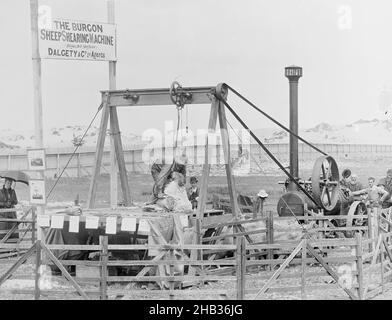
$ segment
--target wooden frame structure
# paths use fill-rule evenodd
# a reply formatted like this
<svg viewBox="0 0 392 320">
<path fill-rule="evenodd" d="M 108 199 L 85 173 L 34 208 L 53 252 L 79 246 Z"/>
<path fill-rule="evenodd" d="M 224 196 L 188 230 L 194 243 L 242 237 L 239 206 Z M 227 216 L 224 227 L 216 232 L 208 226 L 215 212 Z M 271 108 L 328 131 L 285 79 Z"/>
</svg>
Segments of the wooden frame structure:
<svg viewBox="0 0 392 320">
<path fill-rule="evenodd" d="M 100 172 L 108 123 L 110 121 L 111 134 L 113 139 L 115 150 L 115 158 L 110 161 L 116 161 L 118 165 L 122 193 L 124 198 L 125 206 L 130 206 L 132 202 L 130 192 L 122 145 L 117 111 L 117 107 L 158 106 L 156 105 L 164 106 L 173 105 L 173 92 L 170 88 L 160 89 L 122 90 L 115 90 L 101 91 L 102 97 L 102 114 L 97 144 L 93 174 L 89 190 L 88 199 L 88 208 L 94 208 L 96 194 L 97 182 Z M 181 87 L 176 89 L 176 98 L 180 98 L 184 104 L 210 104 L 211 108 L 208 127 L 208 133 L 214 133 L 219 118 L 219 120 L 228 186 L 233 215 L 237 217 L 240 212 L 235 189 L 230 160 L 230 148 L 225 111 L 225 107 L 221 100 L 227 98 L 227 91 L 221 83 L 215 87 Z M 200 199 L 196 222 L 197 243 L 200 243 L 200 231 L 205 208 L 210 169 L 209 158 L 208 136 L 207 134 L 205 144 L 205 153 L 200 190 Z M 115 191 L 111 188 L 111 194 Z M 112 163 L 111 166 L 116 165 Z"/>
</svg>

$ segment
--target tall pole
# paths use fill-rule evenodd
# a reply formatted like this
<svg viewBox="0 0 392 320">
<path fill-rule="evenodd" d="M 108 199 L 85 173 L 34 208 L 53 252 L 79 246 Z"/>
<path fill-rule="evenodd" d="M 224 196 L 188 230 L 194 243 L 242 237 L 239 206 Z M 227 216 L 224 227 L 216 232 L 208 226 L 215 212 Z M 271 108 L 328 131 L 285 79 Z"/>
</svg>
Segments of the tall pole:
<svg viewBox="0 0 392 320">
<path fill-rule="evenodd" d="M 39 50 L 38 20 L 38 0 L 30 0 L 31 25 L 32 43 L 32 55 L 33 73 L 34 95 L 34 128 L 35 146 L 38 148 L 43 148 L 43 125 L 42 106 L 41 65 L 41 60 Z"/>
<path fill-rule="evenodd" d="M 285 75 L 289 80 L 289 94 L 290 116 L 290 130 L 298 136 L 298 83 L 299 79 L 302 75 L 302 68 L 295 66 L 285 67 Z M 299 174 L 298 155 L 298 139 L 290 133 L 290 174 L 296 178 L 298 178 Z"/>
<path fill-rule="evenodd" d="M 111 134 L 110 143 L 110 162 L 111 166 L 110 171 L 110 198 L 111 208 L 116 208 L 118 203 L 118 169 L 115 150 L 114 134 L 120 134 L 115 132 L 114 133 L 114 129 L 111 124 L 110 129 Z M 116 90 L 116 61 L 109 61 L 109 90 Z M 115 7 L 114 0 L 108 0 L 107 4 L 108 16 L 108 23 L 115 24 Z"/>
<path fill-rule="evenodd" d="M 34 132 L 35 146 L 38 148 L 44 148 L 43 137 L 43 123 L 42 100 L 41 68 L 41 61 L 39 49 L 38 17 L 38 0 L 30 0 L 31 29 L 32 41 L 32 53 L 33 75 L 33 84 L 34 88 L 33 92 L 34 110 Z M 44 240 L 44 236 L 41 228 L 37 224 L 37 239 L 42 241 Z M 39 205 L 41 206 L 37 206 L 37 214 L 39 215 L 44 213 L 44 206 Z M 44 172 L 39 171 L 39 175 L 41 179 L 45 178 Z"/>
</svg>

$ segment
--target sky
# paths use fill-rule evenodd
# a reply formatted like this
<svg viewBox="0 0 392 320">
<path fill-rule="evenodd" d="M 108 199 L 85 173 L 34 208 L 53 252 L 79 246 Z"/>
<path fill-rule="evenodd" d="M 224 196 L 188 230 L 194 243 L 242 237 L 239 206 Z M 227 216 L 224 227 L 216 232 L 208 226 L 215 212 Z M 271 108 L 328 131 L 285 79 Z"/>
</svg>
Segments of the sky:
<svg viewBox="0 0 392 320">
<path fill-rule="evenodd" d="M 296 64 L 304 69 L 299 84 L 299 128 L 309 128 L 323 121 L 332 124 L 348 124 L 360 119 L 386 118 L 379 105 L 381 90 L 392 90 L 392 44 L 390 39 L 392 2 L 385 0 L 317 0 L 245 0 L 241 1 L 229 0 L 115 0 L 115 15 L 118 39 L 117 89 L 159 88 L 168 87 L 175 80 L 186 86 L 214 86 L 221 82 L 229 84 L 273 117 L 288 126 L 289 118 L 289 93 L 288 80 L 284 76 L 284 67 Z M 34 122 L 29 0 L 0 0 L 0 61 L 1 129 L 34 129 Z M 70 125 L 87 125 L 95 113 L 100 102 L 100 90 L 108 89 L 108 63 L 95 61 L 42 60 L 43 125 L 45 129 Z M 152 128 L 162 130 L 166 121 L 176 121 L 176 110 L 174 106 L 155 107 L 121 108 L 119 112 L 120 124 L 124 130 L 138 134 Z M 106 0 L 40 0 L 39 4 L 50 6 L 54 18 L 107 22 Z M 229 100 L 249 127 L 255 129 L 275 126 L 250 108 L 229 96 Z M 208 124 L 209 106 L 189 106 L 187 123 L 191 129 L 205 128 Z M 229 120 L 234 127 L 240 127 L 230 115 Z"/>
</svg>

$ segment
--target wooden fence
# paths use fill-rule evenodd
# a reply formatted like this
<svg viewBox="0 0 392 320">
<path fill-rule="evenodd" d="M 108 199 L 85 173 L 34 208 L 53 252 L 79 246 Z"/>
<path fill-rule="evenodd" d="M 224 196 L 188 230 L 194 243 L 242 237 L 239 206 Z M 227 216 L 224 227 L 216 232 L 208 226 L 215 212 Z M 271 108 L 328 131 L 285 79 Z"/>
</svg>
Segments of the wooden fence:
<svg viewBox="0 0 392 320">
<path fill-rule="evenodd" d="M 157 297 L 172 298 L 176 296 L 184 299 L 189 298 L 200 299 L 201 296 L 235 299 L 250 299 L 271 298 L 271 294 L 290 292 L 292 298 L 296 292 L 301 299 L 318 297 L 316 293 L 322 291 L 324 295 L 331 290 L 335 292 L 331 297 L 363 299 L 385 288 L 387 279 L 392 271 L 384 272 L 388 264 L 385 260 L 385 254 L 389 254 L 391 233 L 381 233 L 374 250 L 371 244 L 376 240 L 367 238 L 369 226 L 359 226 L 339 228 L 327 223 L 336 219 L 347 219 L 347 217 L 326 216 L 316 217 L 301 217 L 302 220 L 314 220 L 315 224 L 309 230 L 298 227 L 290 229 L 303 232 L 299 240 L 274 242 L 273 234 L 290 231 L 273 228 L 275 222 L 270 221 L 254 232 L 243 231 L 248 223 L 280 219 L 272 216 L 255 220 L 219 223 L 204 226 L 208 229 L 226 227 L 233 227 L 233 233 L 205 238 L 204 243 L 199 245 L 175 244 L 158 244 L 120 245 L 108 244 L 108 236 L 100 236 L 100 245 L 51 245 L 36 241 L 33 245 L 0 243 L 0 249 L 11 249 L 28 250 L 18 259 L 0 260 L 2 264 L 13 263 L 0 279 L 0 294 L 4 291 L 21 294 L 34 294 L 35 299 L 59 297 L 93 299 L 121 298 L 144 299 L 147 292 L 148 300 Z M 29 264 L 35 272 L 30 273 L 32 287 L 28 289 L 18 289 L 2 288 L 3 284 L 14 275 L 19 267 Z M 159 254 L 150 260 L 110 260 L 110 252 L 114 250 L 123 250 L 131 252 L 158 250 Z M 99 257 L 98 261 L 84 260 L 58 260 L 53 252 L 59 250 L 70 250 L 87 251 Z M 49 289 L 42 285 L 42 265 L 56 266 L 61 272 L 62 277 L 50 275 L 50 282 L 54 285 Z M 384 282 L 376 288 L 369 288 L 366 276 L 370 269 L 377 269 Z M 356 231 L 355 238 L 329 239 L 324 236 L 332 231 Z M 111 274 L 112 267 L 137 268 L 134 275 L 123 276 Z M 162 290 L 140 290 L 140 283 L 156 282 Z M 70 275 L 69 266 L 84 268 L 90 272 L 87 277 L 77 273 Z M 252 235 L 266 233 L 266 243 L 258 243 L 252 240 Z M 235 244 L 222 244 L 218 242 L 228 236 L 236 239 Z M 210 287 L 217 281 L 226 282 L 224 289 Z M 186 253 L 194 250 L 200 252 L 196 259 L 189 258 Z M 385 243 L 384 254 L 379 255 L 381 244 Z M 116 284 L 127 283 L 126 288 L 116 288 Z M 71 286 L 65 288 L 64 277 Z M 367 215 L 355 217 L 359 219 L 366 219 Z M 383 258 L 381 266 L 375 262 Z M 374 260 L 368 267 L 370 258 Z M 27 279 L 25 274 L 19 279 Z"/>
<path fill-rule="evenodd" d="M 14 243 L 17 245 L 23 243 L 29 243 L 34 244 L 37 239 L 36 222 L 36 208 L 32 206 L 25 206 L 20 209 L 0 209 L 0 213 L 16 213 L 18 217 L 16 219 L 8 218 L 0 218 L 0 224 L 10 223 L 12 226 L 10 229 L 4 228 L 4 230 L 0 230 L 0 244 L 7 243 Z M 19 250 L 11 250 L 5 249 L 0 251 L 0 259 L 20 254 L 22 252 Z"/>
</svg>

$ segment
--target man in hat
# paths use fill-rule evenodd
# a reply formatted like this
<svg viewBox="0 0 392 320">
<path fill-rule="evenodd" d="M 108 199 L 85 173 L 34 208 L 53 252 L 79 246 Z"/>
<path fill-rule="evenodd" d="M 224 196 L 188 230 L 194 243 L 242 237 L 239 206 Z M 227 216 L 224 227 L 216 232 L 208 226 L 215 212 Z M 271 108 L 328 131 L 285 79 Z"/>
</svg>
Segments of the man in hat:
<svg viewBox="0 0 392 320">
<path fill-rule="evenodd" d="M 264 217 L 263 206 L 264 206 L 264 202 L 269 195 L 267 193 L 264 189 L 261 189 L 258 193 L 257 195 L 255 212 L 254 213 L 254 218 L 257 218 L 258 214 L 259 215 L 262 217 Z"/>
<path fill-rule="evenodd" d="M 350 179 L 351 174 L 351 170 L 349 169 L 344 169 L 342 173 L 342 179 L 340 180 L 340 184 L 341 186 L 349 189 Z"/>
<path fill-rule="evenodd" d="M 15 190 L 12 188 L 12 184 L 13 180 L 5 177 L 5 181 L 2 189 L 0 189 L 0 209 L 9 209 L 14 208 L 17 203 L 18 203 Z M 8 212 L 4 212 L 0 213 L 0 218 L 11 219 L 17 219 L 16 211 L 10 211 Z M 16 224 L 12 222 L 0 222 L 0 230 L 5 230 L 3 231 L 9 230 Z M 18 238 L 18 233 L 13 233 L 10 238 Z M 0 239 L 4 237 L 4 234 L 0 235 Z"/>
</svg>

